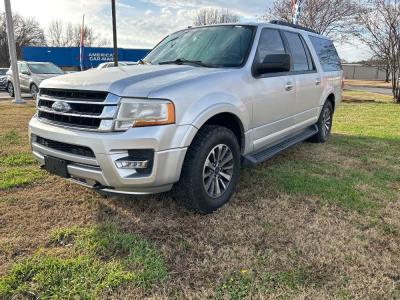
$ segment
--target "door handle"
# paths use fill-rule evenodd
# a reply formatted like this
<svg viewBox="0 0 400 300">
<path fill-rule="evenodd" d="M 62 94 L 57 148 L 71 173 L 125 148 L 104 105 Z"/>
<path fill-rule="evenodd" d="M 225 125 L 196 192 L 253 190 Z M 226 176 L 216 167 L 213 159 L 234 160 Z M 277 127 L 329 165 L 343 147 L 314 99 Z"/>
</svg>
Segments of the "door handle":
<svg viewBox="0 0 400 300">
<path fill-rule="evenodd" d="M 289 82 L 285 85 L 285 90 L 288 91 L 294 90 L 293 89 L 293 83 Z"/>
<path fill-rule="evenodd" d="M 315 82 L 315 83 L 318 87 L 321 83 L 321 79 L 319 78 L 317 78 Z"/>
</svg>

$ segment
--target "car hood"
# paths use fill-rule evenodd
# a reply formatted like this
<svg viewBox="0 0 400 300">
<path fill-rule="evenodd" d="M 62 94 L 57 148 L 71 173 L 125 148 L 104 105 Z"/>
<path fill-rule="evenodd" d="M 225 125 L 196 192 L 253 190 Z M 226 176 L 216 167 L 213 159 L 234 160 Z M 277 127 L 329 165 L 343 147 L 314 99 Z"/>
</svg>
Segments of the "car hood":
<svg viewBox="0 0 400 300">
<path fill-rule="evenodd" d="M 43 80 L 51 78 L 62 75 L 63 74 L 42 74 L 34 73 L 33 72 L 32 77 L 34 77 L 38 79 Z"/>
<path fill-rule="evenodd" d="M 102 91 L 110 92 L 119 96 L 134 97 L 150 97 L 152 92 L 156 92 L 162 89 L 182 84 L 188 81 L 200 79 L 202 77 L 217 73 L 225 72 L 229 69 L 206 68 L 183 65 L 138 65 L 136 66 L 116 67 L 98 70 L 94 69 L 78 73 L 68 74 L 43 81 L 40 87 L 43 88 L 68 89 Z"/>
</svg>

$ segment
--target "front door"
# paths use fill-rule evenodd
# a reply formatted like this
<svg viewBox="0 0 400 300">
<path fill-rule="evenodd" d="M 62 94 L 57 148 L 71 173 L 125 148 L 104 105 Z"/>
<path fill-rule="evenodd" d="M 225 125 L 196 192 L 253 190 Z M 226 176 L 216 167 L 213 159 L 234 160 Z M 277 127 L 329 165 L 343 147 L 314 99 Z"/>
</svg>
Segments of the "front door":
<svg viewBox="0 0 400 300">
<path fill-rule="evenodd" d="M 284 137 L 287 131 L 294 123 L 294 117 L 296 110 L 296 78 L 288 73 L 276 73 L 274 74 L 267 74 L 253 79 L 252 86 L 254 99 L 252 99 L 253 107 L 253 128 L 254 152 L 275 142 Z M 266 56 L 272 54 L 287 54 L 280 32 L 274 29 L 264 28 L 261 34 L 256 54 L 255 61 L 263 61 Z"/>
</svg>

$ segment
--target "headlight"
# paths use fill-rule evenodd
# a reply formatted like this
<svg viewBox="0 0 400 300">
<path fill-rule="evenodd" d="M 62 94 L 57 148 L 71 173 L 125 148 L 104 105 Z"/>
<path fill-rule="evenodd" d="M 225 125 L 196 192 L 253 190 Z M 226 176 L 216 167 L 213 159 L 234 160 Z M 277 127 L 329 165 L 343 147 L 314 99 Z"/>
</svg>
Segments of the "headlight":
<svg viewBox="0 0 400 300">
<path fill-rule="evenodd" d="M 136 127 L 151 126 L 173 124 L 175 123 L 175 111 L 173 103 L 169 101 L 163 100 L 131 99 L 125 98 L 121 100 L 115 126 L 115 130 L 126 130 L 132 127 Z"/>
</svg>

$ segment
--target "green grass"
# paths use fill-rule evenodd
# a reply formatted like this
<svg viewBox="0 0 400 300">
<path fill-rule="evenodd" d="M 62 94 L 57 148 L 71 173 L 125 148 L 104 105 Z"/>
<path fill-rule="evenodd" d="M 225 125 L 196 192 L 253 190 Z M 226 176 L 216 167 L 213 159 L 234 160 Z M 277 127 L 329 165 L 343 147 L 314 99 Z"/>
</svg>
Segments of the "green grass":
<svg viewBox="0 0 400 300">
<path fill-rule="evenodd" d="M 49 248 L 43 249 L 32 256 L 20 262 L 14 263 L 8 273 L 0 279 L 0 297 L 11 298 L 17 295 L 26 295 L 30 294 L 42 299 L 94 299 L 105 293 L 109 293 L 119 287 L 129 284 L 145 290 L 165 280 L 168 273 L 164 262 L 161 256 L 149 242 L 137 236 L 121 232 L 113 223 L 86 228 L 69 228 L 57 230 L 50 237 Z"/>
<path fill-rule="evenodd" d="M 263 184 L 273 191 L 315 199 L 322 204 L 335 204 L 344 209 L 364 214 L 376 214 L 378 210 L 389 202 L 395 199 L 398 191 L 395 186 L 400 186 L 400 130 L 398 129 L 400 117 L 400 105 L 379 103 L 381 104 L 345 104 L 341 105 L 335 115 L 334 133 L 330 141 L 325 145 L 302 144 L 298 146 L 301 157 L 296 157 L 293 153 L 284 159 L 277 158 L 274 163 L 269 163 L 247 172 L 256 173 Z M 312 154 L 317 150 L 322 152 L 322 160 L 320 154 Z M 294 148 L 291 152 L 297 152 Z"/>
<path fill-rule="evenodd" d="M 38 298 L 51 299 L 94 299 L 100 292 L 113 289 L 124 283 L 131 281 L 134 277 L 133 273 L 125 271 L 121 263 L 111 261 L 106 263 L 88 256 L 79 256 L 71 258 L 59 258 L 47 253 L 37 253 L 32 257 L 21 262 L 13 265 L 10 274 L 0 280 L 0 296 L 11 298 L 17 295 L 33 295 Z"/>
<path fill-rule="evenodd" d="M 384 139 L 381 142 L 390 141 L 400 141 L 400 132 L 399 128 L 400 112 L 400 105 L 391 103 L 376 103 L 362 104 L 352 103 L 350 104 L 345 104 L 340 107 L 335 115 L 334 132 L 348 135 L 351 142 L 351 136 L 361 137 L 365 137 L 369 139 L 376 138 Z"/>
<path fill-rule="evenodd" d="M 256 172 L 262 176 L 266 181 L 281 192 L 296 195 L 301 195 L 318 198 L 324 203 L 329 203 L 336 204 L 345 209 L 356 211 L 360 213 L 368 212 L 372 212 L 385 203 L 376 202 L 375 199 L 384 197 L 388 200 L 394 199 L 396 193 L 388 186 L 388 182 L 400 180 L 399 175 L 384 170 L 369 172 L 361 169 L 357 170 L 341 168 L 337 165 L 309 160 L 286 160 L 266 168 L 258 169 Z"/>
<path fill-rule="evenodd" d="M 21 187 L 35 182 L 45 177 L 47 175 L 35 165 L 31 167 L 22 167 L 6 168 L 4 169 L 0 168 L 0 190 L 8 189 L 17 187 Z"/>
<path fill-rule="evenodd" d="M 20 138 L 18 133 L 16 130 L 12 129 L 13 130 L 8 131 L 5 133 L 0 135 L 0 146 L 4 146 L 17 145 L 20 143 Z"/>
<path fill-rule="evenodd" d="M 36 162 L 31 153 L 24 153 L 20 154 L 16 154 L 3 156 L 0 157 L 0 166 L 12 167 L 25 166 L 34 164 Z"/>
<path fill-rule="evenodd" d="M 245 299 L 250 294 L 252 287 L 252 279 L 248 272 L 244 270 L 232 273 L 218 288 L 216 294 L 216 299 L 229 299 L 234 300 Z"/>
</svg>

